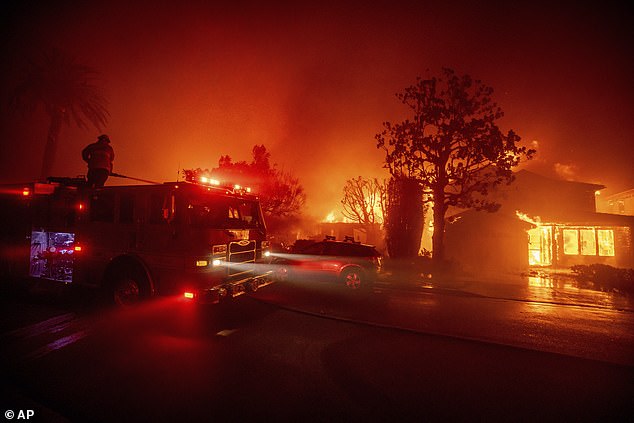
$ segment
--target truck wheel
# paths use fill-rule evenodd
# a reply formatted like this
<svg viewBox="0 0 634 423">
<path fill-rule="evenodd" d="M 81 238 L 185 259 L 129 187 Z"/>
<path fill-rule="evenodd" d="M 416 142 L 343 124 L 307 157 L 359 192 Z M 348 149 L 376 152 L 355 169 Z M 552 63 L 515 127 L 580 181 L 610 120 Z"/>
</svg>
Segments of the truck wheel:
<svg viewBox="0 0 634 423">
<path fill-rule="evenodd" d="M 142 277 L 139 277 L 131 273 L 122 273 L 115 278 L 112 285 L 112 298 L 115 305 L 123 307 L 132 306 L 143 300 L 146 295 L 144 282 Z"/>
<path fill-rule="evenodd" d="M 357 290 L 365 287 L 366 280 L 363 273 L 361 269 L 356 268 L 352 268 L 344 271 L 341 276 L 341 278 L 346 287 L 353 290 Z"/>
</svg>

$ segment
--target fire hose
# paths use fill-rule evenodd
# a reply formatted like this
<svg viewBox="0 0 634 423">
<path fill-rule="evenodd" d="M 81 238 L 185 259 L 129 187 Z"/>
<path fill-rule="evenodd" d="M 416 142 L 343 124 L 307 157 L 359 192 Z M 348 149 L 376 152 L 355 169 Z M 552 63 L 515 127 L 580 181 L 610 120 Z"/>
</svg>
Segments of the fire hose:
<svg viewBox="0 0 634 423">
<path fill-rule="evenodd" d="M 147 183 L 152 184 L 160 185 L 161 183 L 159 182 L 132 177 L 116 173 L 110 173 L 110 176 L 116 177 L 133 180 Z"/>
</svg>

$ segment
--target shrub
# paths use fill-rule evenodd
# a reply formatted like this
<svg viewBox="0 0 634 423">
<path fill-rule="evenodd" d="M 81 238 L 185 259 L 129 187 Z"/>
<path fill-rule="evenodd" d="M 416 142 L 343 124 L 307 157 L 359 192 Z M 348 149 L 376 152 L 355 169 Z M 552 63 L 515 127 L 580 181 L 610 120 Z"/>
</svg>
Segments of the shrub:
<svg viewBox="0 0 634 423">
<path fill-rule="evenodd" d="M 616 268 L 608 265 L 600 264 L 592 264 L 590 265 L 576 265 L 571 267 L 571 269 L 577 279 L 582 282 L 590 282 L 596 287 L 602 290 L 634 294 L 634 269 L 630 269 Z"/>
</svg>

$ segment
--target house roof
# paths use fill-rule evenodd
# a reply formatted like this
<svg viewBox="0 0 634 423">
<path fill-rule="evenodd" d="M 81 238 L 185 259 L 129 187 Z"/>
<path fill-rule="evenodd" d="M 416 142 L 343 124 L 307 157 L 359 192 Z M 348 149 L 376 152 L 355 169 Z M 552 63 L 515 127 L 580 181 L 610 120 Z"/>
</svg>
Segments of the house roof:
<svg viewBox="0 0 634 423">
<path fill-rule="evenodd" d="M 582 226 L 601 226 L 624 227 L 634 227 L 634 216 L 628 216 L 604 213 L 586 212 L 577 212 L 573 213 L 562 213 L 552 214 L 528 215 L 527 218 L 545 225 L 552 224 Z M 479 212 L 472 209 L 453 215 L 447 219 L 449 223 L 459 222 L 465 224 L 484 219 L 497 219 L 498 222 L 504 221 L 515 220 L 522 222 L 529 227 L 535 225 L 521 219 L 514 213 L 502 211 L 491 213 L 481 211 Z"/>
<path fill-rule="evenodd" d="M 502 222 L 520 227 L 526 230 L 531 228 L 534 225 L 528 222 L 521 220 L 516 214 L 499 211 L 495 212 L 479 211 L 473 209 L 469 209 L 445 218 L 449 224 L 466 225 L 476 224 L 476 225 L 488 222 L 488 224 L 497 224 Z"/>
<path fill-rule="evenodd" d="M 558 179 L 551 178 L 523 169 L 514 173 L 516 180 L 525 180 L 528 182 L 550 185 L 557 185 L 555 184 L 573 186 L 590 191 L 595 191 L 607 188 L 604 185 L 591 183 Z"/>
<path fill-rule="evenodd" d="M 560 214 L 538 216 L 542 223 L 550 223 L 585 226 L 611 226 L 634 227 L 634 216 L 629 216 L 604 213 L 596 213 L 581 212 L 577 213 L 569 214 L 564 213 Z"/>
</svg>

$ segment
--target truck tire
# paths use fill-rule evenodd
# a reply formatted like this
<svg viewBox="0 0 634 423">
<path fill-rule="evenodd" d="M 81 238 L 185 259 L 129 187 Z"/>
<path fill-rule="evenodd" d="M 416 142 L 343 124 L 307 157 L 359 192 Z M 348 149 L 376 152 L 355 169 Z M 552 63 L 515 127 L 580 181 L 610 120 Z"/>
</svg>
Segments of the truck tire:
<svg viewBox="0 0 634 423">
<path fill-rule="evenodd" d="M 128 269 L 117 272 L 113 278 L 111 285 L 111 298 L 114 305 L 121 307 L 129 307 L 137 304 L 148 297 L 148 286 L 147 279 L 141 272 L 130 269 Z"/>
</svg>

